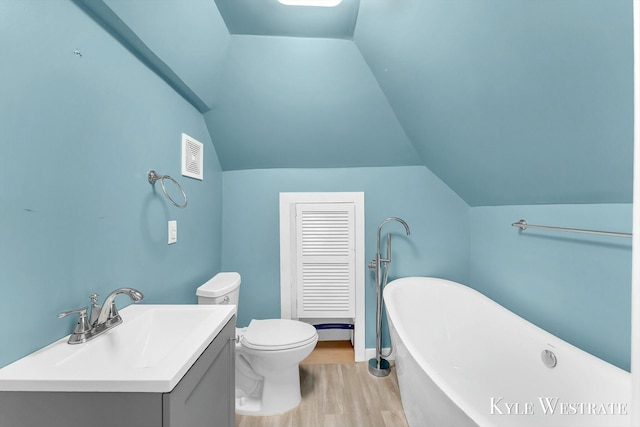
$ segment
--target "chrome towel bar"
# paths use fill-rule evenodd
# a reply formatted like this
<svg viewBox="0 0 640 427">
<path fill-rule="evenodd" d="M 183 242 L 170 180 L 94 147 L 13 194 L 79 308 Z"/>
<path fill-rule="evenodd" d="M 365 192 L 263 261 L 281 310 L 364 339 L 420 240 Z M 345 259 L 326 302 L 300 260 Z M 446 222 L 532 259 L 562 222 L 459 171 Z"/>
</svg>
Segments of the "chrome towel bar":
<svg viewBox="0 0 640 427">
<path fill-rule="evenodd" d="M 512 226 L 520 228 L 520 230 L 525 230 L 528 228 L 533 228 L 549 230 L 557 231 L 570 232 L 589 234 L 603 235 L 607 236 L 620 237 L 631 238 L 633 234 L 629 233 L 612 232 L 593 230 L 560 227 L 548 226 L 534 225 L 528 224 L 526 220 L 522 219 L 521 220 L 512 224 Z"/>
</svg>

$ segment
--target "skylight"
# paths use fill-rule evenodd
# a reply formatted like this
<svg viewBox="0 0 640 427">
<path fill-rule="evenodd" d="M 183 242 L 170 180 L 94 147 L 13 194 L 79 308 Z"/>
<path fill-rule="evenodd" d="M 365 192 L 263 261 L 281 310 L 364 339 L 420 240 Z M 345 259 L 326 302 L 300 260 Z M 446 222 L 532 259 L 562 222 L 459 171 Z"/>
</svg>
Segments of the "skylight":
<svg viewBox="0 0 640 427">
<path fill-rule="evenodd" d="M 334 7 L 341 3 L 342 0 L 278 0 L 279 3 L 290 6 L 304 6 L 325 7 Z"/>
</svg>

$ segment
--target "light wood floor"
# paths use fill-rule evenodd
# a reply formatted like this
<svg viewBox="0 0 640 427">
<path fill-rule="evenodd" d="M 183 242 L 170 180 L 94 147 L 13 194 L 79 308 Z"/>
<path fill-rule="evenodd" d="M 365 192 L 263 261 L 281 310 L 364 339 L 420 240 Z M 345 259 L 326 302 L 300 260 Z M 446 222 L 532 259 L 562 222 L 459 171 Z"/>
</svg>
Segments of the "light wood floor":
<svg viewBox="0 0 640 427">
<path fill-rule="evenodd" d="M 236 427 L 406 427 L 407 423 L 401 404 L 395 369 L 388 377 L 379 378 L 368 374 L 368 362 L 353 363 L 353 357 L 350 363 L 316 364 L 305 363 L 300 365 L 302 402 L 298 407 L 283 414 L 271 416 L 256 416 L 236 415 Z"/>
<path fill-rule="evenodd" d="M 303 364 L 330 364 L 351 363 L 355 363 L 355 356 L 353 347 L 349 341 L 318 341 L 315 348 L 307 358 L 300 363 Z"/>
</svg>

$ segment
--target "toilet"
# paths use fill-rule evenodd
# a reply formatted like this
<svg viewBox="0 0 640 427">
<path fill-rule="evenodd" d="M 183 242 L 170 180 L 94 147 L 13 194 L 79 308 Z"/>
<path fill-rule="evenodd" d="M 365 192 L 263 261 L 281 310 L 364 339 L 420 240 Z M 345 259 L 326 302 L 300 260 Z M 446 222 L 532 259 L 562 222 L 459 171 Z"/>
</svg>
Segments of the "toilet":
<svg viewBox="0 0 640 427">
<path fill-rule="evenodd" d="M 236 413 L 248 415 L 271 415 L 285 412 L 298 406 L 301 399 L 299 373 L 299 363 L 309 355 L 316 345 L 318 338 L 316 330 L 312 325 L 300 321 L 285 319 L 269 319 L 259 320 L 253 319 L 246 328 L 236 328 L 236 370 L 235 374 L 236 384 Z M 238 304 L 241 278 L 237 272 L 221 272 L 198 288 L 196 292 L 199 304 Z"/>
</svg>

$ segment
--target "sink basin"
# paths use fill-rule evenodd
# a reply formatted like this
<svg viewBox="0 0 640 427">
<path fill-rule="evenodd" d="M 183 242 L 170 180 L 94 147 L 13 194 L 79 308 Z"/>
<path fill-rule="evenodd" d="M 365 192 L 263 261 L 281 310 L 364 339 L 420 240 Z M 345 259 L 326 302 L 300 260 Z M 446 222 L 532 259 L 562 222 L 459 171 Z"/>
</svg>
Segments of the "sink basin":
<svg viewBox="0 0 640 427">
<path fill-rule="evenodd" d="M 77 345 L 68 345 L 66 337 L 5 367 L 0 370 L 0 390 L 11 391 L 79 391 L 102 392 L 170 392 L 234 314 L 234 305 L 129 305 L 120 311 L 123 323 L 89 342 Z"/>
</svg>

